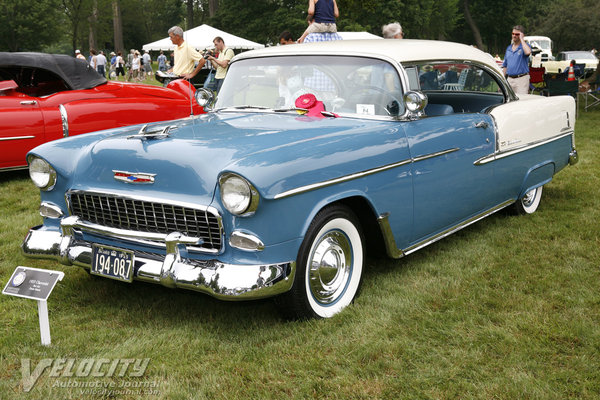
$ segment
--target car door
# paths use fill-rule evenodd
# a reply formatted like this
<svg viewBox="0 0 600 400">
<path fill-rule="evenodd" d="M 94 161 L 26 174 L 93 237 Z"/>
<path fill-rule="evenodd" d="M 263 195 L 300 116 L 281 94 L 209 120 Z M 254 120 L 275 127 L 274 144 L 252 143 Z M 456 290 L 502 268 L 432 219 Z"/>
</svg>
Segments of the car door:
<svg viewBox="0 0 600 400">
<path fill-rule="evenodd" d="M 38 145 L 44 143 L 44 122 L 38 98 L 26 96 L 12 91 L 10 92 L 18 95 L 0 96 L 0 169 L 19 167 L 27 165 L 25 157 L 27 152 Z"/>
<path fill-rule="evenodd" d="M 429 101 L 424 118 L 404 123 L 411 154 L 414 195 L 414 211 L 413 246 L 435 235 L 442 235 L 456 226 L 474 219 L 500 202 L 494 181 L 494 163 L 481 164 L 476 161 L 494 154 L 496 143 L 494 119 L 486 111 L 490 106 L 502 104 L 505 99 L 497 83 L 487 71 L 474 65 L 447 62 L 417 65 L 413 67 L 421 77 L 426 73 L 434 75 L 437 86 L 423 91 Z M 459 72 L 458 83 L 448 83 L 447 71 Z"/>
<path fill-rule="evenodd" d="M 476 165 L 477 160 L 493 153 L 495 144 L 493 122 L 488 114 L 473 113 L 475 114 L 457 114 L 433 117 L 406 123 L 405 129 L 413 162 L 412 167 L 414 198 L 414 225 L 413 234 L 414 242 L 418 242 L 429 236 L 443 231 L 493 206 L 493 199 L 487 191 L 493 180 L 493 164 Z"/>
</svg>

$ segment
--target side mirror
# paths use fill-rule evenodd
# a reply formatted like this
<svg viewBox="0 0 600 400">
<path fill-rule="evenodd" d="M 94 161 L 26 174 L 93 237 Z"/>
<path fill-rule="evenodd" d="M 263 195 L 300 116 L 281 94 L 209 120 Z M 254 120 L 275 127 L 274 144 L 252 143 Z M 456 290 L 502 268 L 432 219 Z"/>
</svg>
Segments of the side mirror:
<svg viewBox="0 0 600 400">
<path fill-rule="evenodd" d="M 409 113 L 409 118 L 418 118 L 423 115 L 423 111 L 428 104 L 428 100 L 425 94 L 419 91 L 408 91 L 404 96 L 404 102 L 407 109 Z"/>
<path fill-rule="evenodd" d="M 213 103 L 215 99 L 214 93 L 210 90 L 203 88 L 196 90 L 194 95 L 197 103 L 207 111 L 211 111 Z"/>
</svg>

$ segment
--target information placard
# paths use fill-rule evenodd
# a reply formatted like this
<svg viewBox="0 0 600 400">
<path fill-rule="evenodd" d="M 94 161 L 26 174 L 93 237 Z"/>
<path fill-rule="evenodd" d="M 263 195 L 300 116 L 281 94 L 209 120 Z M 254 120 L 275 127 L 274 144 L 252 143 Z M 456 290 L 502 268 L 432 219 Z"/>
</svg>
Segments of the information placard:
<svg viewBox="0 0 600 400">
<path fill-rule="evenodd" d="M 28 267 L 18 266 L 13 273 L 2 293 L 7 295 L 37 300 L 40 326 L 41 344 L 48 347 L 51 343 L 49 320 L 47 304 L 47 300 L 57 282 L 64 277 L 64 273 L 59 271 L 37 269 Z"/>
<path fill-rule="evenodd" d="M 2 293 L 8 295 L 26 298 L 36 300 L 41 300 L 46 301 L 57 282 L 64 277 L 64 273 L 59 271 L 37 269 L 28 267 L 18 266 L 13 273 Z"/>
</svg>

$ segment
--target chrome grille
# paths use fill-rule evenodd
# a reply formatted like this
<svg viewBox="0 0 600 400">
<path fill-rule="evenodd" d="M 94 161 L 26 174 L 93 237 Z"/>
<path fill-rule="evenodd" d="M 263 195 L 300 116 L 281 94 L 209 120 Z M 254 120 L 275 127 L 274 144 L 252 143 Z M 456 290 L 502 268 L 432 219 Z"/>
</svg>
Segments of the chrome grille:
<svg viewBox="0 0 600 400">
<path fill-rule="evenodd" d="M 184 206 L 130 198 L 115 195 L 84 192 L 70 192 L 68 195 L 71 214 L 77 216 L 86 221 L 109 227 L 133 231 L 167 234 L 173 232 L 180 232 L 189 236 L 202 238 L 204 242 L 199 248 L 213 251 L 221 249 L 222 241 L 222 230 L 220 220 L 218 216 L 206 210 Z"/>
</svg>

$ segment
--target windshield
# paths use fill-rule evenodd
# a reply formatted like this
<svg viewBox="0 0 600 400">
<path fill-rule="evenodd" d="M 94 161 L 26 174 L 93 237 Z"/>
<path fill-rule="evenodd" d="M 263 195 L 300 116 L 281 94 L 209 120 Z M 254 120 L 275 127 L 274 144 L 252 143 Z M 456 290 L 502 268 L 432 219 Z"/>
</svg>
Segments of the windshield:
<svg viewBox="0 0 600 400">
<path fill-rule="evenodd" d="M 550 40 L 532 39 L 528 39 L 528 41 L 531 46 L 539 48 L 543 50 L 551 50 L 551 42 Z"/>
<path fill-rule="evenodd" d="M 389 63 L 381 60 L 363 57 L 323 56 L 287 56 L 246 59 L 232 63 L 215 104 L 215 109 L 232 108 L 248 108 L 278 110 L 304 108 L 301 100 L 314 95 L 317 102 L 322 102 L 325 111 L 341 114 L 354 114 L 378 116 L 391 116 L 403 114 L 404 109 L 402 103 L 402 88 L 397 70 Z"/>
<path fill-rule="evenodd" d="M 563 53 L 564 55 L 564 59 L 566 60 L 583 59 L 587 59 L 594 60 L 597 58 L 591 52 L 587 52 L 581 51 L 583 52 L 573 52 Z"/>
</svg>

